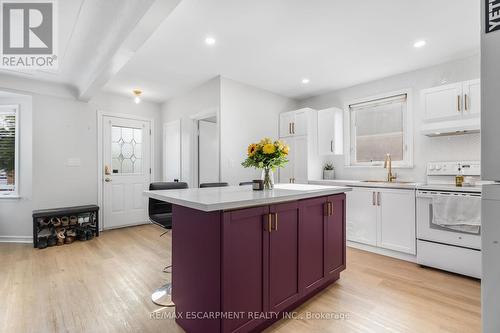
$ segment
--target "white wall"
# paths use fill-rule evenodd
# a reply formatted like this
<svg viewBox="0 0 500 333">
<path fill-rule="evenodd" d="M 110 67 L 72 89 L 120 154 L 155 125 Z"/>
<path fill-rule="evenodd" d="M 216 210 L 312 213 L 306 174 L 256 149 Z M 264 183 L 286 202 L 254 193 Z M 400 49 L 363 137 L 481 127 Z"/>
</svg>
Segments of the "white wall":
<svg viewBox="0 0 500 333">
<path fill-rule="evenodd" d="M 194 178 L 194 171 L 191 164 L 194 163 L 194 144 L 192 134 L 194 130 L 194 123 L 191 116 L 205 112 L 214 112 L 219 113 L 220 103 L 220 78 L 216 77 L 182 95 L 173 98 L 169 100 L 162 105 L 162 124 L 174 120 L 181 120 L 181 143 L 182 167 L 181 180 L 188 183 L 190 187 L 193 187 Z"/>
<path fill-rule="evenodd" d="M 97 203 L 97 109 L 109 112 L 131 114 L 154 119 L 156 132 L 155 159 L 153 167 L 154 180 L 161 179 L 161 121 L 160 106 L 155 103 L 142 102 L 136 105 L 132 99 L 110 94 L 99 94 L 88 103 L 75 100 L 72 95 L 56 94 L 52 95 L 41 94 L 34 93 L 32 88 L 27 92 L 18 90 L 23 85 L 19 84 L 15 92 L 26 94 L 32 102 L 32 111 L 26 112 L 24 107 L 21 108 L 21 178 L 21 199 L 0 199 L 0 240 L 5 240 L 7 236 L 29 239 L 32 235 L 31 213 L 33 209 L 38 209 Z M 73 167 L 67 165 L 68 158 L 80 158 L 81 166 Z M 8 80 L 0 74 L 0 88 L 8 86 Z M 34 87 L 35 81 L 27 80 L 26 87 Z M 42 87 L 44 83 L 37 83 Z"/>
<path fill-rule="evenodd" d="M 300 101 L 301 107 L 310 107 L 318 110 L 334 106 L 344 108 L 345 104 L 353 100 L 408 88 L 412 89 L 413 96 L 414 132 L 414 169 L 397 169 L 396 172 L 400 179 L 424 181 L 427 162 L 432 161 L 461 160 L 480 160 L 480 134 L 474 134 L 459 136 L 430 138 L 420 134 L 420 128 L 422 124 L 422 109 L 420 103 L 420 90 L 442 84 L 443 82 L 450 83 L 459 81 L 480 78 L 480 68 L 479 55 L 468 58 L 406 73 L 359 85 L 327 93 Z M 326 159 L 333 161 L 336 169 L 336 179 L 383 179 L 387 171 L 381 168 L 345 167 L 345 160 L 344 155 Z"/>
<path fill-rule="evenodd" d="M 18 134 L 20 139 L 19 148 L 19 159 L 20 163 L 19 178 L 19 192 L 20 198 L 0 198 L 0 241 L 30 241 L 31 232 L 31 214 L 33 205 L 32 184 L 32 144 L 33 140 L 32 135 L 32 97 L 9 93 L 5 93 L 0 99 L 0 104 L 18 104 L 19 108 L 18 112 L 19 122 Z"/>
<path fill-rule="evenodd" d="M 228 182 L 232 185 L 236 185 L 241 182 L 260 178 L 261 172 L 251 168 L 245 169 L 240 165 L 246 157 L 247 146 L 252 142 L 256 142 L 265 137 L 278 138 L 279 113 L 297 109 L 297 102 L 292 99 L 285 97 L 254 87 L 225 78 L 221 78 L 221 115 L 220 119 L 221 129 L 221 167 L 222 181 Z"/>
</svg>

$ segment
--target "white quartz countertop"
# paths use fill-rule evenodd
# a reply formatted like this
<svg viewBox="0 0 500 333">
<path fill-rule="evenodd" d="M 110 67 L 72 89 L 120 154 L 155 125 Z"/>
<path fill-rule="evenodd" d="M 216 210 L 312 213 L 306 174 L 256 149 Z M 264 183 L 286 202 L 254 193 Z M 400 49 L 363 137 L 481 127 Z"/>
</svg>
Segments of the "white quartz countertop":
<svg viewBox="0 0 500 333">
<path fill-rule="evenodd" d="M 251 185 L 245 186 L 237 186 L 206 188 L 196 188 L 165 190 L 144 191 L 144 195 L 159 200 L 187 207 L 204 211 L 211 211 L 226 210 L 256 206 L 297 200 L 329 195 L 333 195 L 351 191 L 351 188 L 343 186 L 333 186 L 302 184 L 276 184 L 273 190 L 269 191 L 253 191 Z"/>
<path fill-rule="evenodd" d="M 391 183 L 382 181 L 372 181 L 350 180 L 344 180 L 337 179 L 333 180 L 309 180 L 309 184 L 326 185 L 346 186 L 355 187 L 383 188 L 406 189 L 415 190 L 419 184 L 414 182 L 398 182 L 396 181 Z"/>
</svg>

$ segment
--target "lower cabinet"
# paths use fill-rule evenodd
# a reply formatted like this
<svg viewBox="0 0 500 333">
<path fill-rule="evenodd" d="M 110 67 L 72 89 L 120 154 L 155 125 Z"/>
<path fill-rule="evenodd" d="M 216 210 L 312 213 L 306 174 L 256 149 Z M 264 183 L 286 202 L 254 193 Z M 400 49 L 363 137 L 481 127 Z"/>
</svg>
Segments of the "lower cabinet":
<svg viewBox="0 0 500 333">
<path fill-rule="evenodd" d="M 253 313 L 280 312 L 286 310 L 317 289 L 338 278 L 340 271 L 345 268 L 345 194 L 309 199 L 274 205 L 223 212 L 222 231 L 222 311 L 229 313 Z M 222 332 L 247 332 L 260 326 L 268 319 L 246 317 L 222 320 Z"/>
<path fill-rule="evenodd" d="M 346 214 L 347 224 L 347 240 L 405 253 L 410 254 L 416 254 L 415 190 L 355 187 L 352 191 L 347 194 L 347 210 Z"/>
</svg>

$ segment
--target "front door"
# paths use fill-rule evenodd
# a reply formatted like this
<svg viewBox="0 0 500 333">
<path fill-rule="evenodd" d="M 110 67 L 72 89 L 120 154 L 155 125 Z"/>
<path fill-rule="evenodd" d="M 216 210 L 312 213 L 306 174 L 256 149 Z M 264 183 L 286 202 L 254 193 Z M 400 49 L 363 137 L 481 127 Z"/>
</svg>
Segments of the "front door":
<svg viewBox="0 0 500 333">
<path fill-rule="evenodd" d="M 150 154 L 151 126 L 149 121 L 136 120 L 109 116 L 103 116 L 103 169 L 103 228 L 108 229 L 144 223 L 148 222 L 147 211 L 147 201 L 143 191 L 148 189 L 151 177 Z"/>
</svg>

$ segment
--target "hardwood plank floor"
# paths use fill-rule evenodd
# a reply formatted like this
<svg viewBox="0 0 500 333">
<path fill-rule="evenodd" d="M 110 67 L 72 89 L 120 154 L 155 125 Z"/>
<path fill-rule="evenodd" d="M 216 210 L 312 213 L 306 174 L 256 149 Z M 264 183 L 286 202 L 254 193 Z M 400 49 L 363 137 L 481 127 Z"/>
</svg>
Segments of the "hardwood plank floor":
<svg viewBox="0 0 500 333">
<path fill-rule="evenodd" d="M 37 250 L 26 244 L 0 244 L 0 332 L 183 332 L 168 315 L 174 310 L 157 307 L 150 300 L 151 292 L 168 280 L 169 274 L 162 273 L 163 266 L 170 262 L 170 233 L 160 238 L 163 229 L 152 224 L 103 232 L 99 238 L 86 242 L 77 242 L 71 245 Z M 315 315 L 322 312 L 347 314 L 345 319 L 285 319 L 270 327 L 268 332 L 480 332 L 480 283 L 476 280 L 421 267 L 414 264 L 349 248 L 347 255 L 347 270 L 342 273 L 339 281 L 297 309 L 297 315 Z"/>
</svg>

